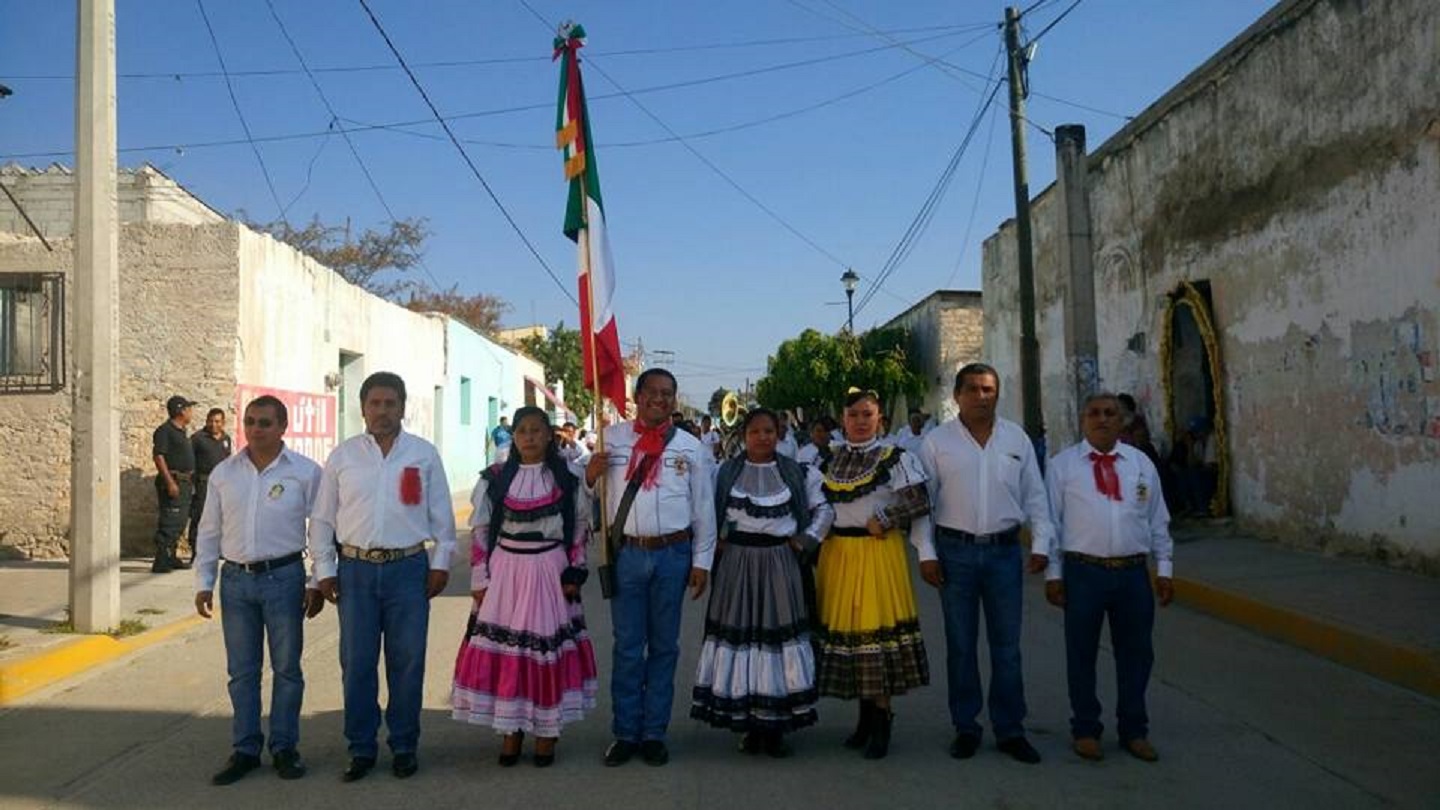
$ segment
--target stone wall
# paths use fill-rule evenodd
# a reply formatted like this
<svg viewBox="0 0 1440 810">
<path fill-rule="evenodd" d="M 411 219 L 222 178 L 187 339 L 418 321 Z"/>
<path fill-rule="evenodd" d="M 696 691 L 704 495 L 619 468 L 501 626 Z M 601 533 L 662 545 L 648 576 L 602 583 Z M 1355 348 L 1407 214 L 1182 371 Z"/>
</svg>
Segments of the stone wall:
<svg viewBox="0 0 1440 810">
<path fill-rule="evenodd" d="M 897 428 L 901 426 L 910 407 L 920 407 L 941 422 L 955 415 L 952 392 L 954 375 L 962 365 L 982 359 L 984 335 L 982 296 L 978 291 L 938 290 L 887 323 L 882 328 L 906 328 L 911 334 L 910 350 L 912 363 L 924 374 L 927 384 L 926 393 L 919 403 L 900 402 L 892 416 Z"/>
<path fill-rule="evenodd" d="M 199 401 L 198 411 L 227 404 L 233 396 L 234 334 L 236 327 L 236 225 L 183 226 L 136 223 L 122 226 L 120 235 L 119 358 L 120 365 L 121 529 L 122 554 L 146 553 L 155 527 L 154 465 L 151 455 L 153 430 L 166 419 L 164 402 L 177 393 Z M 0 397 L 0 434 L 7 449 L 0 457 L 0 480 L 10 482 L 0 490 L 0 542 L 6 554 L 30 557 L 62 557 L 69 547 L 71 388 L 65 390 L 54 394 L 17 394 Z M 72 244 L 68 237 L 54 241 L 55 253 L 47 253 L 38 240 L 9 237 L 0 242 L 0 272 L 72 272 Z M 73 318 L 67 312 L 67 343 L 73 345 Z"/>
<path fill-rule="evenodd" d="M 117 179 L 119 222 L 126 223 L 150 221 L 177 224 L 213 224 L 223 220 L 222 216 L 191 195 L 170 178 L 155 168 L 146 165 L 136 169 L 119 171 Z M 20 202 L 26 212 L 48 241 L 71 237 L 73 228 L 74 178 L 69 168 L 56 164 L 40 169 L 8 164 L 0 168 L 0 180 Z M 34 235 L 20 214 L 8 200 L 0 200 L 0 233 Z"/>
<path fill-rule="evenodd" d="M 1297 543 L 1388 558 L 1418 568 L 1440 568 L 1440 387 L 1435 368 L 1440 359 L 1440 133 L 1440 6 L 1428 0 L 1365 4 L 1333 0 L 1292 0 L 1282 3 L 1089 157 L 1089 180 L 1094 236 L 1101 386 L 1134 392 L 1163 440 L 1166 421 L 1159 355 L 1167 297 L 1183 281 L 1208 284 L 1219 340 L 1233 514 L 1246 528 Z M 1058 278 L 1058 198 L 1048 190 L 1034 201 L 1037 306 L 1045 415 L 1052 451 L 1075 438 L 1074 410 L 1063 352 L 1065 279 Z M 1008 223 L 984 245 L 986 352 L 1010 379 L 1019 372 L 1013 223 Z M 1009 414 L 1019 413 L 1018 397 L 1001 398 Z"/>
</svg>

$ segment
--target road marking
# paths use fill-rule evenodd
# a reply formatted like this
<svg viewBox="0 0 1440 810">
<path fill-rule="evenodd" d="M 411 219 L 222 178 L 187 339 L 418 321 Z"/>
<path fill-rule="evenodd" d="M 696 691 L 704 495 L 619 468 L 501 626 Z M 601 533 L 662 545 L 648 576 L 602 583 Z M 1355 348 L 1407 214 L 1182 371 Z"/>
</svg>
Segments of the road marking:
<svg viewBox="0 0 1440 810">
<path fill-rule="evenodd" d="M 8 705 L 28 694 L 84 671 L 168 639 L 204 621 L 196 614 L 130 637 L 117 639 L 107 635 L 86 635 L 44 651 L 0 666 L 0 706 Z"/>
</svg>

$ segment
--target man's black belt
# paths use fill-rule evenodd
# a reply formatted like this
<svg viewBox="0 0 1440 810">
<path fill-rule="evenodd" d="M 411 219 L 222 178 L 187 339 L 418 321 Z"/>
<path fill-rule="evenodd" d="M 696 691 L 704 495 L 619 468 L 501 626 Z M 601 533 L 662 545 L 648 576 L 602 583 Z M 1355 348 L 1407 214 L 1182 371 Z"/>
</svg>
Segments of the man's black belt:
<svg viewBox="0 0 1440 810">
<path fill-rule="evenodd" d="M 297 551 L 291 554 L 269 560 L 247 563 L 225 560 L 225 564 L 249 573 L 262 573 L 278 569 L 303 560 L 304 552 Z"/>
<path fill-rule="evenodd" d="M 998 532 L 986 534 L 974 534 L 964 531 L 936 525 L 935 533 L 938 538 L 952 541 L 968 545 L 1014 545 L 1019 543 L 1020 528 L 1017 526 Z"/>
<path fill-rule="evenodd" d="M 737 546 L 768 548 L 787 544 L 791 538 L 787 536 L 779 536 L 761 533 L 755 533 L 735 530 L 726 535 L 726 543 Z"/>
<path fill-rule="evenodd" d="M 1147 566 L 1148 555 L 1144 553 L 1114 557 L 1103 557 L 1065 550 L 1064 555 L 1065 561 L 1113 570 Z"/>
</svg>

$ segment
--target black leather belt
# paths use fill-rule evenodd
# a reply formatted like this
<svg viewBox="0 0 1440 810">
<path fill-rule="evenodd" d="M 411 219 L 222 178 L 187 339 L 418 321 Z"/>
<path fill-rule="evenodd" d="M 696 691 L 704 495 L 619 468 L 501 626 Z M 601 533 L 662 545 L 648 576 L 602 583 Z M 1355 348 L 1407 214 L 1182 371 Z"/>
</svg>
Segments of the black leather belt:
<svg viewBox="0 0 1440 810">
<path fill-rule="evenodd" d="M 527 532 L 513 533 L 501 531 L 498 537 L 502 540 L 510 540 L 523 545 L 512 545 L 504 543 L 497 543 L 498 547 L 515 554 L 523 554 L 530 555 L 544 553 L 561 546 L 563 541 L 546 537 L 542 532 Z"/>
<path fill-rule="evenodd" d="M 964 531 L 937 525 L 935 533 L 938 538 L 952 541 L 968 545 L 1011 545 L 1018 544 L 1019 540 L 1020 530 L 1018 526 L 999 532 L 987 534 L 974 534 Z"/>
<path fill-rule="evenodd" d="M 647 550 L 656 550 L 677 544 L 690 541 L 694 535 L 689 527 L 678 531 L 656 536 L 640 536 L 624 535 L 625 544 L 632 545 Z"/>
<path fill-rule="evenodd" d="M 1139 554 L 1114 557 L 1103 557 L 1070 551 L 1065 551 L 1064 556 L 1065 562 L 1072 562 L 1114 570 L 1146 566 L 1148 559 L 1148 554 Z"/>
<path fill-rule="evenodd" d="M 262 573 L 278 569 L 303 560 L 304 553 L 298 551 L 291 554 L 269 560 L 247 563 L 225 560 L 225 564 L 248 573 Z"/>
<path fill-rule="evenodd" d="M 832 526 L 829 533 L 836 536 L 849 537 L 868 537 L 872 534 L 866 526 Z"/>
</svg>

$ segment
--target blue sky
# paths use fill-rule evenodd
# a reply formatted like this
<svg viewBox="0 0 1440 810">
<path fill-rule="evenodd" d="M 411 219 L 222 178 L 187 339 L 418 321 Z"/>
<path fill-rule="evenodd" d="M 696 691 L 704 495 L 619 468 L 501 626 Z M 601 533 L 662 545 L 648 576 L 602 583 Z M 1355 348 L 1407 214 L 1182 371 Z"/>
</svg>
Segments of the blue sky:
<svg viewBox="0 0 1440 810">
<path fill-rule="evenodd" d="M 736 0 L 732 2 L 527 0 L 547 20 L 576 19 L 589 31 L 587 89 L 618 279 L 617 312 L 622 341 L 668 352 L 683 395 L 700 404 L 717 385 L 735 387 L 763 375 L 767 353 L 808 326 L 834 332 L 846 317 L 840 275 L 848 264 L 864 277 L 857 303 L 906 231 L 975 117 L 999 48 L 1003 5 L 956 0 Z M 384 67 L 378 70 L 322 70 L 316 78 L 346 127 L 403 122 L 422 123 L 353 133 L 357 149 L 395 215 L 429 219 L 428 271 L 440 285 L 499 295 L 512 305 L 506 324 L 577 322 L 574 306 L 530 254 L 448 142 L 355 0 L 270 0 L 311 68 Z M 561 234 L 565 188 L 553 135 L 558 68 L 549 61 L 552 33 L 520 0 L 372 0 L 371 4 L 405 58 L 417 67 L 423 86 L 453 127 L 490 186 L 569 291 L 574 288 L 575 249 Z M 155 164 L 218 209 L 273 220 L 279 213 L 249 145 L 202 146 L 243 137 L 222 78 L 217 59 L 195 0 L 117 0 L 119 145 L 158 149 L 122 152 L 121 165 Z M 1029 117 L 1039 126 L 1082 123 L 1095 147 L 1264 13 L 1272 3 L 1253 0 L 1084 0 L 1040 39 L 1030 75 Z M 341 137 L 330 134 L 332 121 L 262 0 L 204 0 L 229 71 L 283 71 L 233 77 L 236 98 L 255 137 L 302 136 L 258 144 L 288 219 L 380 225 L 388 218 Z M 909 257 L 856 316 L 857 330 L 883 322 L 935 289 L 980 287 L 980 242 L 1013 212 L 1008 124 L 999 102 L 985 114 L 933 219 Z M 0 80 L 15 92 L 0 104 L 0 162 L 71 163 L 73 146 L 74 3 L 0 0 Z M 1032 192 L 1053 179 L 1054 148 L 1042 132 L 1028 129 Z M 1032 38 L 1071 5 L 1071 0 L 1048 0 L 1024 18 Z M 635 100 L 703 157 L 676 142 Z M 924 62 L 940 55 L 952 68 Z"/>
</svg>

